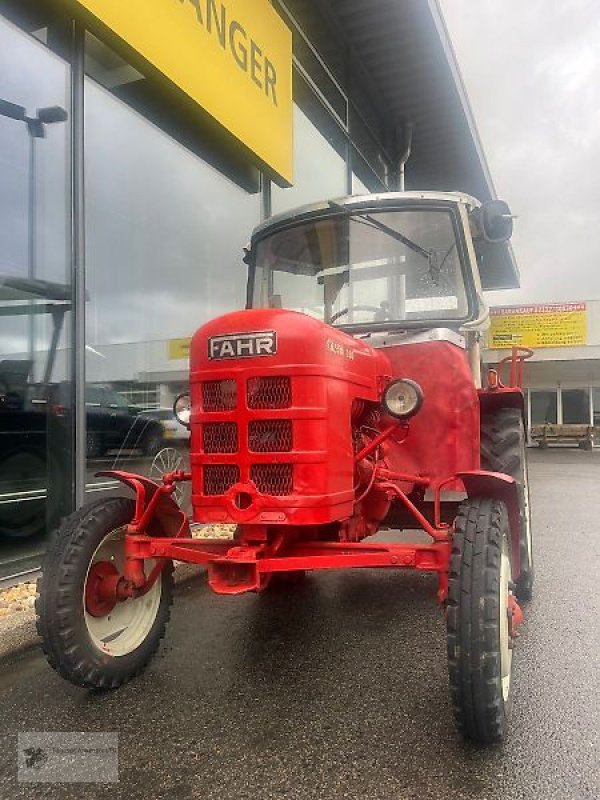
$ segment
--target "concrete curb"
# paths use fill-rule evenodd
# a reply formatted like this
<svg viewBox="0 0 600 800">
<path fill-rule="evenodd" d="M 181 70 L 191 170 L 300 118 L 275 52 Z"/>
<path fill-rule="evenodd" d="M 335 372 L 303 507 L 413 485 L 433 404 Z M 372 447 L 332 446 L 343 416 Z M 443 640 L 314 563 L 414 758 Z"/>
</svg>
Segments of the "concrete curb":
<svg viewBox="0 0 600 800">
<path fill-rule="evenodd" d="M 29 609 L 24 611 L 17 612 L 12 615 L 0 620 L 0 665 L 10 662 L 29 652 L 40 648 L 40 640 L 37 635 L 35 624 L 36 615 L 34 609 Z M 179 586 L 195 579 L 205 571 L 204 567 L 188 564 L 181 564 L 176 567 L 174 574 L 175 584 Z"/>
</svg>

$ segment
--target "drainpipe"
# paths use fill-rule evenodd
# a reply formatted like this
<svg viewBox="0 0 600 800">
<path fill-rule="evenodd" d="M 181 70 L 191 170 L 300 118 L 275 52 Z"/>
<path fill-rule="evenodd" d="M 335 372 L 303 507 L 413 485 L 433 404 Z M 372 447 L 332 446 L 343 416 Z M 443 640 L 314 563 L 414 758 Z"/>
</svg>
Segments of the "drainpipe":
<svg viewBox="0 0 600 800">
<path fill-rule="evenodd" d="M 402 127 L 403 134 L 402 153 L 399 158 L 398 167 L 398 191 L 405 192 L 405 166 L 411 154 L 413 131 L 413 122 L 408 122 Z"/>
</svg>

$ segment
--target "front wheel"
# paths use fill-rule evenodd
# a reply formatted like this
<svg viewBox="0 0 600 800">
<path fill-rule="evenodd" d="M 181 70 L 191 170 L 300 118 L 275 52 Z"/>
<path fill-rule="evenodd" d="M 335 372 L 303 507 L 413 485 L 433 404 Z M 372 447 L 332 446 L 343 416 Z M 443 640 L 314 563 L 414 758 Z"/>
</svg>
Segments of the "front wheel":
<svg viewBox="0 0 600 800">
<path fill-rule="evenodd" d="M 36 601 L 37 627 L 49 664 L 63 676 L 76 685 L 88 688 L 115 688 L 141 672 L 154 654 L 165 631 L 172 600 L 172 562 L 167 562 L 158 578 L 145 595 L 111 603 L 98 592 L 99 582 L 123 573 L 125 556 L 124 533 L 135 512 L 135 501 L 125 498 L 112 498 L 91 504 L 66 519 L 46 556 L 38 586 L 38 596 Z M 143 563 L 147 576 L 156 563 L 151 559 Z"/>
<path fill-rule="evenodd" d="M 465 738 L 479 744 L 497 743 L 505 738 L 512 696 L 511 688 L 512 668 L 513 624 L 517 622 L 520 610 L 512 594 L 511 553 L 507 510 L 502 502 L 488 498 L 473 498 L 462 503 L 455 521 L 450 569 L 447 611 L 447 627 L 450 688 L 457 726 Z"/>
</svg>

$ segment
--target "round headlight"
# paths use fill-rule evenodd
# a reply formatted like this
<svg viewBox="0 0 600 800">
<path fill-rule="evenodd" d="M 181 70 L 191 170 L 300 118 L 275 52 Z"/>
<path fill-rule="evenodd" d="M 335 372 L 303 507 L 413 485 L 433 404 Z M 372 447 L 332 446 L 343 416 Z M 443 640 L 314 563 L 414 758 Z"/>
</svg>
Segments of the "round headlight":
<svg viewBox="0 0 600 800">
<path fill-rule="evenodd" d="M 173 413 L 178 422 L 189 429 L 190 427 L 191 405 L 191 400 L 190 396 L 187 392 L 179 395 L 176 398 L 173 405 Z"/>
<path fill-rule="evenodd" d="M 423 392 L 419 384 L 409 379 L 400 379 L 394 381 L 389 384 L 384 393 L 383 400 L 383 404 L 387 412 L 392 416 L 399 419 L 406 419 L 411 417 L 419 411 L 423 402 Z"/>
</svg>

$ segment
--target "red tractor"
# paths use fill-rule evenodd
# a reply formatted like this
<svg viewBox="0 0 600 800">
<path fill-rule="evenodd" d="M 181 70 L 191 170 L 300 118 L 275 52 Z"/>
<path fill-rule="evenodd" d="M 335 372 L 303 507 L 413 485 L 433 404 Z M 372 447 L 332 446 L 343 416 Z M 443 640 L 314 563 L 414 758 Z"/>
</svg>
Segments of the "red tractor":
<svg viewBox="0 0 600 800">
<path fill-rule="evenodd" d="M 356 196 L 307 207 L 270 219 L 255 230 L 245 259 L 249 268 L 247 309 L 227 314 L 203 325 L 192 338 L 190 364 L 190 395 L 176 400 L 175 413 L 191 430 L 191 472 L 172 471 L 159 482 L 124 472 L 105 473 L 133 490 L 133 497 L 100 499 L 67 518 L 45 560 L 37 604 L 38 626 L 50 664 L 63 676 L 81 687 L 117 687 L 141 671 L 157 649 L 170 612 L 173 560 L 206 565 L 210 587 L 219 594 L 267 591 L 272 582 L 318 570 L 382 567 L 438 573 L 438 598 L 447 620 L 450 689 L 457 723 L 464 736 L 479 743 L 497 742 L 505 736 L 510 705 L 513 645 L 522 616 L 520 604 L 532 596 L 533 571 L 521 380 L 524 353 L 513 352 L 511 378 L 504 387 L 496 370 L 489 370 L 482 385 L 480 337 L 488 322 L 478 271 L 478 257 L 512 235 L 512 218 L 505 202 L 481 203 L 463 194 L 422 192 Z M 190 530 L 200 523 L 236 525 L 233 540 L 194 538 Z M 193 521 L 174 501 L 177 483 L 192 480 Z M 383 530 L 422 530 L 412 543 L 375 535 Z"/>
</svg>

